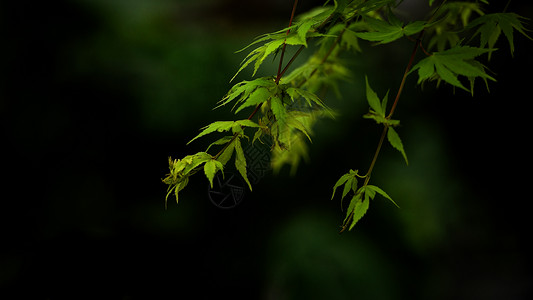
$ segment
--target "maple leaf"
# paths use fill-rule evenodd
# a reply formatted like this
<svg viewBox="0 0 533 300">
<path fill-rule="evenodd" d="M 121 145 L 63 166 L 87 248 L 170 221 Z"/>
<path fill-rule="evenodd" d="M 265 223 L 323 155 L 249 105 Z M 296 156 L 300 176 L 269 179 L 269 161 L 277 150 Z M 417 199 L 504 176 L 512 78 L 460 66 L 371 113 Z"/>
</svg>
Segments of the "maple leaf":
<svg viewBox="0 0 533 300">
<path fill-rule="evenodd" d="M 514 53 L 514 40 L 513 33 L 515 29 L 523 35 L 530 39 L 533 39 L 526 34 L 526 30 L 521 21 L 521 19 L 526 19 L 514 13 L 496 13 L 492 14 L 488 14 L 480 17 L 472 21 L 466 29 L 479 27 L 472 37 L 472 38 L 480 34 L 480 47 L 485 47 L 487 44 L 489 49 L 494 49 L 494 46 L 501 34 L 503 32 L 509 43 L 511 55 Z M 491 56 L 489 52 L 489 61 Z"/>
<path fill-rule="evenodd" d="M 384 44 L 389 43 L 405 36 L 409 36 L 417 33 L 421 31 L 426 27 L 426 23 L 423 21 L 418 21 L 405 25 L 391 14 L 389 17 L 389 22 L 372 18 L 365 18 L 366 23 L 372 31 L 366 32 L 359 32 L 355 33 L 356 36 L 362 39 L 375 42 L 379 42 L 379 44 Z"/>
<path fill-rule="evenodd" d="M 478 56 L 493 51 L 490 49 L 486 49 L 459 45 L 444 51 L 434 53 L 430 56 L 422 60 L 415 65 L 410 72 L 418 71 L 419 79 L 418 84 L 426 80 L 436 78 L 444 81 L 456 87 L 469 91 L 459 80 L 458 77 L 460 75 L 468 77 L 471 81 L 479 76 L 485 81 L 488 79 L 495 81 L 495 79 L 486 73 L 484 66 L 480 63 L 474 60 Z M 473 86 L 469 92 L 473 92 Z"/>
</svg>

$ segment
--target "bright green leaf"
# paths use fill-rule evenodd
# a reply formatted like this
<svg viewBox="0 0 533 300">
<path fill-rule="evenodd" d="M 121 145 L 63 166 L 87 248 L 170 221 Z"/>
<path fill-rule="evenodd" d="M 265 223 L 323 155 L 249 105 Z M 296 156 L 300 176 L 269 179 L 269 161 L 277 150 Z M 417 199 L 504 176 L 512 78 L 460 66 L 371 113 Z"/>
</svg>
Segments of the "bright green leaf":
<svg viewBox="0 0 533 300">
<path fill-rule="evenodd" d="M 240 112 L 243 109 L 247 107 L 254 106 L 254 107 L 268 100 L 271 95 L 271 94 L 270 90 L 264 87 L 259 87 L 244 100 L 243 101 L 235 112 L 236 113 Z"/>
<path fill-rule="evenodd" d="M 277 121 L 280 128 L 280 131 L 285 125 L 285 121 L 287 113 L 287 111 L 281 100 L 278 96 L 275 96 L 271 97 L 271 109 Z"/>
<path fill-rule="evenodd" d="M 379 194 L 392 202 L 393 204 L 399 208 L 399 207 L 387 193 L 378 187 L 373 185 L 367 185 L 366 188 L 367 189 L 371 191 L 379 193 Z"/>
<path fill-rule="evenodd" d="M 218 170 L 223 171 L 223 164 L 219 161 L 212 159 L 205 163 L 204 168 L 204 172 L 206 176 L 210 183 L 211 188 L 213 188 L 213 180 L 215 175 Z"/>
<path fill-rule="evenodd" d="M 239 139 L 237 138 L 235 138 L 230 144 L 229 143 L 220 155 L 219 155 L 217 160 L 223 164 L 224 165 L 230 160 L 233 154 L 235 147 L 235 140 Z"/>
<path fill-rule="evenodd" d="M 211 160 L 207 162 L 206 162 L 204 166 L 204 172 L 206 176 L 210 183 L 211 188 L 213 188 L 213 179 L 217 169 L 216 165 L 215 160 Z"/>
<path fill-rule="evenodd" d="M 207 126 L 203 127 L 201 133 L 199 134 L 187 143 L 188 144 L 197 139 L 208 134 L 215 132 L 222 132 L 231 130 L 235 133 L 236 132 L 242 132 L 235 126 L 242 127 L 262 127 L 251 120 L 245 119 L 244 120 L 232 121 L 218 121 L 214 122 Z"/>
<path fill-rule="evenodd" d="M 401 140 L 399 136 L 395 130 L 391 127 L 389 127 L 388 130 L 387 134 L 387 138 L 390 144 L 401 153 L 405 160 L 406 164 L 408 164 L 408 160 Z"/>
<path fill-rule="evenodd" d="M 234 143 L 235 145 L 235 150 L 236 154 L 235 159 L 235 165 L 237 169 L 241 175 L 248 185 L 250 190 L 252 190 L 252 187 L 249 181 L 247 176 L 246 161 L 244 153 L 239 138 L 236 138 Z"/>
<path fill-rule="evenodd" d="M 233 138 L 233 136 L 226 136 L 210 144 L 206 150 L 206 153 L 212 146 L 217 145 L 224 145 L 230 142 Z"/>
<path fill-rule="evenodd" d="M 215 132 L 220 132 L 227 131 L 231 130 L 233 125 L 236 122 L 232 121 L 216 121 L 207 126 L 203 127 L 201 132 L 195 137 L 186 144 L 190 144 L 193 141 L 205 135 Z"/>
</svg>

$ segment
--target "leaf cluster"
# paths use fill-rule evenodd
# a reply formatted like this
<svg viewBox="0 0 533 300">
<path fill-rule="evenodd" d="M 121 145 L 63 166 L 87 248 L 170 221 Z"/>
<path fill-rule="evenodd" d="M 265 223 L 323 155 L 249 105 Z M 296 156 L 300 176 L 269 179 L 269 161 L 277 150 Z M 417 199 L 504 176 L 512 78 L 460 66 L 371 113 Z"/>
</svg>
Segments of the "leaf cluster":
<svg viewBox="0 0 533 300">
<path fill-rule="evenodd" d="M 176 159 L 172 160 L 169 156 L 169 168 L 170 172 L 163 180 L 164 183 L 168 185 L 167 194 L 165 198 L 165 207 L 166 209 L 169 195 L 174 193 L 176 202 L 179 200 L 178 193 L 186 187 L 189 181 L 189 177 L 201 169 L 202 164 L 206 176 L 212 186 L 215 173 L 219 170 L 223 172 L 223 164 L 207 153 L 205 152 L 200 152 L 196 154 L 186 156 L 182 159 Z"/>
<path fill-rule="evenodd" d="M 358 170 L 350 170 L 349 172 L 340 177 L 333 187 L 333 193 L 331 199 L 333 199 L 337 188 L 344 186 L 341 198 L 341 205 L 343 199 L 351 192 L 353 195 L 350 201 L 343 223 L 343 231 L 347 226 L 350 231 L 355 225 L 366 213 L 369 207 L 370 200 L 374 200 L 376 193 L 391 201 L 395 206 L 399 207 L 387 193 L 377 186 L 367 184 L 367 180 L 361 187 L 358 187 L 358 178 L 367 178 L 367 176 L 361 176 L 358 174 Z"/>
</svg>

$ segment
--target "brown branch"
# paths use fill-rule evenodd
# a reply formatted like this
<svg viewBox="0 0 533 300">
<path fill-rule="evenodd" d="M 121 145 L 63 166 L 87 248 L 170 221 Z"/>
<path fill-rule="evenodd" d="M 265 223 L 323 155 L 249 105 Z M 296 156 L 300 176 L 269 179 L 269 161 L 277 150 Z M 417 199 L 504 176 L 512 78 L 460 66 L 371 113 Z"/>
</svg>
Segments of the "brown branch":
<svg viewBox="0 0 533 300">
<path fill-rule="evenodd" d="M 285 41 L 284 41 L 280 58 L 277 75 L 275 80 L 276 84 L 278 84 L 280 79 L 284 72 L 282 72 L 282 68 L 283 60 L 286 48 L 286 44 Z M 287 37 L 289 35 L 290 31 L 290 27 L 291 27 L 295 12 L 297 6 L 298 0 L 295 0 L 293 6 L 289 23 L 289 28 L 286 33 Z M 287 68 L 286 66 L 285 70 Z"/>
</svg>

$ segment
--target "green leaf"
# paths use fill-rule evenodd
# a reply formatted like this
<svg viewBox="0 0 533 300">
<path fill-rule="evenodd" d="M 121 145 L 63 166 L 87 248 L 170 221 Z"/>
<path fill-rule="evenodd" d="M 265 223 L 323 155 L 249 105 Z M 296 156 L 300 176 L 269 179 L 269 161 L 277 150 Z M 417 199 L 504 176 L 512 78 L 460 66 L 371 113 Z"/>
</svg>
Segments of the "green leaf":
<svg viewBox="0 0 533 300">
<path fill-rule="evenodd" d="M 183 170 L 183 174 L 186 175 L 188 174 L 200 165 L 213 158 L 206 152 L 199 152 L 198 154 L 186 156 L 182 161 L 187 163 L 186 164 Z"/>
<path fill-rule="evenodd" d="M 254 107 L 268 100 L 271 95 L 271 94 L 270 90 L 264 87 L 259 87 L 246 98 L 238 108 L 235 112 L 236 113 L 240 112 L 243 109 L 247 107 L 254 106 Z"/>
<path fill-rule="evenodd" d="M 396 206 L 399 208 L 399 207 L 388 194 L 378 187 L 373 185 L 368 185 L 367 184 L 366 189 L 371 191 L 374 192 L 374 196 L 376 192 L 382 196 L 389 200 Z M 375 196 L 370 197 L 373 199 L 374 197 Z"/>
<path fill-rule="evenodd" d="M 236 138 L 234 142 L 235 146 L 235 150 L 236 154 L 235 159 L 235 165 L 237 169 L 241 175 L 248 185 L 250 190 L 252 190 L 252 187 L 249 181 L 247 176 L 246 161 L 244 153 L 239 138 Z"/>
<path fill-rule="evenodd" d="M 356 193 L 352 198 L 350 202 L 344 219 L 343 222 L 344 227 L 345 227 L 350 215 L 352 215 L 354 209 L 357 202 L 361 200 L 362 194 L 360 193 Z M 357 199 L 358 198 L 360 199 Z"/>
<path fill-rule="evenodd" d="M 313 106 L 313 103 L 325 110 L 332 115 L 331 109 L 325 105 L 323 101 L 317 96 L 313 93 L 303 89 L 299 88 L 290 87 L 286 89 L 287 94 L 288 94 L 292 101 L 294 101 L 299 97 L 301 97 L 305 99 L 310 108 Z"/>
<path fill-rule="evenodd" d="M 421 31 L 426 27 L 426 23 L 422 21 L 418 21 L 405 25 L 405 26 L 400 22 L 391 14 L 389 18 L 390 23 L 381 20 L 368 17 L 364 19 L 366 23 L 372 31 L 366 32 L 357 32 L 356 36 L 362 39 L 375 42 L 379 42 L 381 44 L 389 43 L 398 39 L 404 36 L 407 36 L 415 34 Z"/>
<path fill-rule="evenodd" d="M 237 99 L 237 103 L 241 103 L 246 101 L 250 96 L 260 88 L 266 88 L 268 89 L 277 86 L 274 81 L 272 77 L 262 77 L 251 81 L 243 81 L 238 83 L 233 86 L 230 90 L 218 103 L 217 108 L 227 104 Z M 259 94 L 255 96 L 260 96 Z"/>
<path fill-rule="evenodd" d="M 333 193 L 331 199 L 331 201 L 334 197 L 336 189 L 345 183 L 348 179 L 354 177 L 350 174 L 343 174 L 340 179 L 336 182 L 333 188 Z"/>
<path fill-rule="evenodd" d="M 357 179 L 354 177 L 356 176 L 353 176 L 347 180 L 344 186 L 343 192 L 342 195 L 341 200 L 351 191 L 353 186 L 354 186 L 354 180 L 355 182 L 355 186 L 357 186 Z"/>
<path fill-rule="evenodd" d="M 179 192 L 184 189 L 187 186 L 189 179 L 188 175 L 187 177 L 183 177 L 180 181 L 173 185 L 169 186 L 167 194 L 165 198 L 165 209 L 167 209 L 167 204 L 169 195 L 173 192 L 174 192 L 176 203 L 179 203 Z"/>
<path fill-rule="evenodd" d="M 242 127 L 262 127 L 251 120 L 245 119 L 244 120 L 232 121 L 218 121 L 214 122 L 207 126 L 203 127 L 201 133 L 199 134 L 187 143 L 188 144 L 197 139 L 208 134 L 215 132 L 222 132 L 232 130 L 235 134 L 235 126 Z M 238 132 L 243 131 L 241 130 L 237 130 Z"/>
<path fill-rule="evenodd" d="M 399 136 L 395 130 L 391 127 L 389 127 L 388 130 L 387 134 L 387 138 L 390 144 L 401 153 L 404 158 L 407 165 L 408 165 L 408 160 L 401 140 Z"/>
<path fill-rule="evenodd" d="M 178 193 L 186 187 L 189 181 L 189 177 L 185 177 L 182 181 L 177 184 L 174 190 L 175 194 L 176 202 L 177 204 L 179 202 Z"/>
<path fill-rule="evenodd" d="M 215 132 L 220 132 L 227 131 L 231 130 L 233 125 L 236 122 L 232 121 L 216 121 L 202 128 L 200 134 L 199 134 L 187 143 L 188 144 L 189 144 L 193 141 L 205 135 Z"/>
<path fill-rule="evenodd" d="M 489 79 L 495 82 L 495 79 L 487 74 L 484 69 L 483 65 L 474 61 L 474 58 L 482 54 L 492 51 L 493 50 L 466 46 L 459 46 L 440 52 L 436 52 L 432 55 L 422 60 L 414 66 L 411 72 L 418 70 L 419 79 L 418 81 L 419 85 L 423 81 L 431 79 L 436 75 L 441 79 L 452 85 L 468 91 L 459 80 L 457 77 L 460 75 L 470 78 L 475 78 L 480 77 L 485 80 Z"/>
<path fill-rule="evenodd" d="M 215 162 L 217 160 L 211 160 L 207 162 L 206 162 L 204 166 L 204 172 L 206 176 L 210 183 L 211 188 L 213 188 L 213 179 L 217 169 Z"/>
<path fill-rule="evenodd" d="M 312 142 L 311 138 L 308 132 L 308 130 L 303 123 L 299 121 L 295 115 L 298 113 L 294 112 L 289 112 L 287 115 L 286 122 L 287 126 L 291 128 L 295 128 L 301 132 Z"/>
<path fill-rule="evenodd" d="M 226 136 L 210 144 L 206 150 L 206 152 L 209 151 L 210 148 L 215 145 L 224 145 L 230 142 L 233 138 L 233 136 Z"/>
<path fill-rule="evenodd" d="M 300 23 L 297 29 L 297 35 L 300 42 L 306 47 L 307 47 L 307 35 L 312 26 L 317 22 L 313 19 L 307 19 Z"/>
<path fill-rule="evenodd" d="M 248 119 L 245 119 L 241 120 L 235 121 L 236 124 L 238 124 L 243 127 L 253 127 L 257 128 L 260 127 L 264 127 Z"/>
<path fill-rule="evenodd" d="M 363 201 L 361 196 L 357 197 L 357 195 L 352 198 L 352 202 L 356 202 L 354 204 L 352 222 L 348 230 L 352 230 L 356 223 L 365 215 L 368 210 L 370 201 L 369 200 L 365 198 L 364 201 Z"/>
<path fill-rule="evenodd" d="M 354 31 L 347 29 L 346 29 L 342 35 L 341 41 L 341 45 L 345 47 L 348 51 L 353 50 L 358 52 L 362 51 L 359 45 L 357 35 Z"/>
<path fill-rule="evenodd" d="M 287 113 L 287 111 L 285 107 L 282 102 L 281 97 L 280 99 L 277 95 L 272 97 L 271 98 L 271 109 L 279 125 L 280 129 L 284 127 L 285 125 L 285 121 Z"/>
<path fill-rule="evenodd" d="M 219 161 L 212 159 L 205 163 L 204 168 L 204 172 L 206 176 L 210 183 L 211 188 L 213 188 L 213 180 L 215 175 L 218 170 L 223 171 L 223 164 Z"/>
<path fill-rule="evenodd" d="M 341 176 L 340 178 L 335 184 L 333 188 L 333 193 L 331 199 L 333 199 L 335 194 L 336 189 L 342 185 L 344 185 L 343 192 L 341 199 L 341 200 L 347 195 L 350 190 L 356 191 L 357 189 L 357 179 L 358 171 L 356 170 L 350 170 L 350 172 Z"/>
<path fill-rule="evenodd" d="M 239 138 L 235 138 L 223 151 L 218 157 L 217 160 L 220 162 L 224 165 L 230 160 L 233 154 L 235 147 L 235 140 Z"/>
<path fill-rule="evenodd" d="M 401 123 L 400 122 L 399 120 L 389 119 L 381 115 L 378 115 L 372 111 L 368 113 L 364 115 L 363 114 L 363 118 L 370 119 L 372 119 L 377 122 L 375 123 L 381 124 L 385 124 L 389 126 L 397 126 Z"/>
<path fill-rule="evenodd" d="M 520 19 L 526 19 L 514 13 L 495 13 L 483 15 L 474 20 L 468 25 L 467 29 L 479 26 L 479 27 L 472 37 L 480 35 L 480 47 L 482 48 L 488 45 L 489 49 L 494 49 L 494 46 L 502 32 L 503 32 L 508 41 L 510 50 L 512 56 L 514 53 L 514 42 L 513 31 L 515 29 L 530 40 L 533 39 L 526 34 L 526 29 Z M 491 56 L 492 52 L 489 52 L 489 61 Z"/>
<path fill-rule="evenodd" d="M 371 88 L 368 82 L 368 79 L 365 75 L 366 87 L 366 94 L 367 100 L 371 108 L 375 111 L 377 115 L 384 117 L 385 116 L 385 112 L 383 111 L 382 106 L 379 99 L 377 95 Z"/>
<path fill-rule="evenodd" d="M 307 39 L 313 37 L 320 37 L 325 35 L 312 30 L 313 25 L 323 22 L 327 16 L 325 15 L 318 16 L 320 17 L 307 19 L 300 22 L 298 22 L 289 28 L 286 28 L 273 33 L 267 34 L 257 39 L 249 45 L 238 52 L 242 51 L 253 45 L 260 43 L 264 43 L 264 44 L 251 51 L 243 60 L 239 69 L 233 77 L 231 81 L 245 68 L 252 63 L 254 63 L 254 70 L 252 76 L 256 76 L 255 75 L 260 66 L 267 57 L 273 53 L 276 53 L 284 44 L 291 45 L 302 45 L 307 47 Z M 289 34 L 286 31 L 290 29 Z"/>
</svg>

